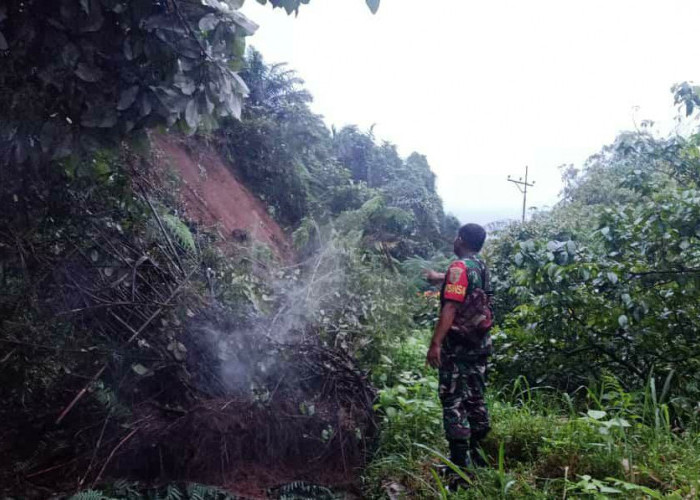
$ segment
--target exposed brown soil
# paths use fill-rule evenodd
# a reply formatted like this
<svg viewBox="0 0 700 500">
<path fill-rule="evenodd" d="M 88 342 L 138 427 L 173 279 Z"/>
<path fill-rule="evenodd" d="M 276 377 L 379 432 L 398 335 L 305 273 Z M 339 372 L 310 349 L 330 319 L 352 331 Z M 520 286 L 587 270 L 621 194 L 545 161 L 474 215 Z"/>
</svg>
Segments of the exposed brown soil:
<svg viewBox="0 0 700 500">
<path fill-rule="evenodd" d="M 257 198 L 241 183 L 219 155 L 206 146 L 181 139 L 174 135 L 153 134 L 152 141 L 156 148 L 162 152 L 164 163 L 174 169 L 184 182 L 180 192 L 181 199 L 189 218 L 207 227 L 217 227 L 225 239 L 252 239 L 266 244 L 280 257 L 289 256 L 291 246 L 286 235 L 280 226 L 269 215 L 263 202 Z"/>
<path fill-rule="evenodd" d="M 287 398 L 262 406 L 247 399 L 208 399 L 175 420 L 156 408 L 148 409 L 138 417 L 139 437 L 126 445 L 122 455 L 115 459 L 115 466 L 121 472 L 117 475 L 151 480 L 155 478 L 185 479 L 190 481 L 221 485 L 230 491 L 245 498 L 269 498 L 268 491 L 295 482 L 341 488 L 349 492 L 357 489 L 356 474 L 363 464 L 362 452 L 354 438 L 354 420 L 349 416 L 334 437 L 324 444 L 318 438 L 323 428 L 338 421 L 337 416 L 345 411 L 332 402 L 318 403 L 316 415 L 300 415 L 298 411 L 299 402 Z"/>
</svg>

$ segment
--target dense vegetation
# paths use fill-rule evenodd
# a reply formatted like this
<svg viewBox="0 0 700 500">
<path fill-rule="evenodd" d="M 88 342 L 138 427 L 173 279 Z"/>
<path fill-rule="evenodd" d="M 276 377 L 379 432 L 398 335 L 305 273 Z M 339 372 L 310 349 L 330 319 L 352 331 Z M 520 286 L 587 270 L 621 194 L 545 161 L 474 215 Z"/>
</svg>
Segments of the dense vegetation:
<svg viewBox="0 0 700 500">
<path fill-rule="evenodd" d="M 486 254 L 494 272 L 499 326 L 495 334 L 491 403 L 496 424 L 487 446 L 495 470 L 479 470 L 472 488 L 456 496 L 468 498 L 499 497 L 552 498 L 564 495 L 590 497 L 695 498 L 698 484 L 698 352 L 696 347 L 699 297 L 698 255 L 700 236 L 697 173 L 700 169 L 697 136 L 660 138 L 648 128 L 623 135 L 589 159 L 581 173 L 565 166 L 562 200 L 552 211 L 540 213 L 525 224 L 515 224 L 492 235 Z M 427 496 L 447 495 L 438 480 L 426 473 L 425 464 L 441 447 L 434 374 L 419 367 L 430 332 L 423 330 L 412 343 L 397 343 L 385 366 L 399 379 L 382 390 L 380 401 L 386 413 L 383 460 L 374 461 L 376 477 L 391 475 Z M 432 449 L 417 447 L 416 443 L 426 444 Z"/>
<path fill-rule="evenodd" d="M 376 144 L 371 132 L 362 132 L 351 126 L 330 132 L 321 118 L 309 109 L 311 97 L 293 71 L 280 64 L 266 65 L 260 54 L 254 51 L 249 55 L 247 67 L 241 74 L 250 91 L 241 120 L 227 121 L 212 137 L 239 174 L 269 205 L 280 221 L 293 228 L 312 219 L 320 223 L 326 223 L 344 212 L 355 211 L 365 206 L 368 222 L 363 228 L 368 241 L 381 245 L 398 258 L 416 254 L 426 256 L 448 244 L 458 224 L 454 217 L 445 216 L 440 198 L 436 193 L 435 178 L 425 157 L 413 152 L 406 160 L 400 157 L 395 146 L 389 143 Z"/>
<path fill-rule="evenodd" d="M 0 5 L 0 55 L 2 63 L 0 74 L 0 108 L 4 111 L 0 127 L 0 166 L 32 164 L 90 153 L 101 147 L 116 145 L 120 139 L 159 125 L 176 125 L 190 131 L 214 128 L 222 117 L 240 117 L 243 97 L 249 92 L 238 73 L 242 67 L 247 37 L 253 34 L 258 27 L 239 12 L 244 0 L 129 0 L 10 0 Z M 271 0 L 272 7 L 284 7 L 290 14 L 309 0 Z M 368 7 L 376 12 L 380 0 L 367 0 Z"/>
<path fill-rule="evenodd" d="M 484 253 L 493 271 L 497 320 L 489 399 L 495 425 L 484 450 L 493 467 L 476 471 L 469 488 L 449 492 L 432 466 L 445 461 L 436 376 L 423 362 L 438 303 L 420 276 L 421 267 L 445 267 L 458 221 L 444 212 L 427 159 L 417 152 L 402 159 L 395 146 L 353 126 L 331 131 L 309 108 L 311 97 L 293 70 L 267 63 L 253 50 L 245 58 L 243 39 L 255 29 L 237 10 L 242 2 L 32 0 L 0 6 L 0 86 L 16 90 L 0 95 L 0 163 L 2 170 L 0 230 L 0 383 L 3 393 L 0 474 L 3 493 L 44 498 L 56 490 L 76 498 L 225 498 L 231 494 L 195 480 L 235 487 L 222 469 L 253 461 L 289 480 L 266 493 L 279 498 L 333 498 L 330 489 L 283 475 L 291 463 L 319 459 L 331 470 L 360 466 L 362 492 L 371 497 L 541 498 L 568 497 L 695 498 L 700 487 L 700 352 L 697 348 L 700 278 L 700 135 L 660 137 L 649 123 L 604 147 L 579 170 L 565 165 L 561 201 L 555 208 L 492 233 Z M 231 244 L 188 220 L 176 194 L 180 184 L 147 145 L 142 132 L 157 125 L 173 126 L 167 133 L 186 132 L 193 147 L 213 146 L 293 237 L 299 262 L 282 262 L 259 243 Z M 690 116 L 700 102 L 695 88 L 682 83 L 674 88 L 676 102 Z M 305 0 L 272 0 L 270 4 L 294 13 Z"/>
</svg>

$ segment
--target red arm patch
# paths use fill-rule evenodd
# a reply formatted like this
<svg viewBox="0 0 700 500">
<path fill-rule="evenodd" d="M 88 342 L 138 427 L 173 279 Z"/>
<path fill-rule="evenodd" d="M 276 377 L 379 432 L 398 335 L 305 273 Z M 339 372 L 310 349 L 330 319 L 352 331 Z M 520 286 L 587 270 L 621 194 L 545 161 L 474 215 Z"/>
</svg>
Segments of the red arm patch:
<svg viewBox="0 0 700 500">
<path fill-rule="evenodd" d="M 444 299 L 463 303 L 466 299 L 466 295 L 468 284 L 467 270 L 465 264 L 461 261 L 454 261 L 449 267 L 445 276 Z"/>
</svg>

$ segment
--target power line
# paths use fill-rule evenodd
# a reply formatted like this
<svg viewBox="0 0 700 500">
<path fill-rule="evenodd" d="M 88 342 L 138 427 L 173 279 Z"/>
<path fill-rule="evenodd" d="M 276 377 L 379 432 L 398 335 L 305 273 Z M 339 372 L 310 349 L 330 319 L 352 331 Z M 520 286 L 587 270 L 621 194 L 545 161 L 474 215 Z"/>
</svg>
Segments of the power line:
<svg viewBox="0 0 700 500">
<path fill-rule="evenodd" d="M 518 180 L 511 179 L 511 177 L 509 174 L 507 180 L 510 182 L 514 183 L 519 190 L 523 193 L 522 221 L 523 223 L 525 222 L 526 206 L 527 191 L 528 187 L 533 187 L 536 181 L 532 181 L 532 183 L 528 183 L 528 165 L 525 168 L 525 177 L 524 182 L 521 176 Z"/>
</svg>

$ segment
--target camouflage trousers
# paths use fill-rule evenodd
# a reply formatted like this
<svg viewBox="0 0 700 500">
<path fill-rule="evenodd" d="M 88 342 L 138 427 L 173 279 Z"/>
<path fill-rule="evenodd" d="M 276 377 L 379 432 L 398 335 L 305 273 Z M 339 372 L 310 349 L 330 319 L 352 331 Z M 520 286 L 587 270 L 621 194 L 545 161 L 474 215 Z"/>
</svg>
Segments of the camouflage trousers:
<svg viewBox="0 0 700 500">
<path fill-rule="evenodd" d="M 446 436 L 448 440 L 479 440 L 487 434 L 490 428 L 489 414 L 484 399 L 486 376 L 486 357 L 470 358 L 463 358 L 455 356 L 448 351 L 443 353 L 441 366 L 439 372 L 439 394 L 443 409 L 443 419 Z"/>
</svg>

